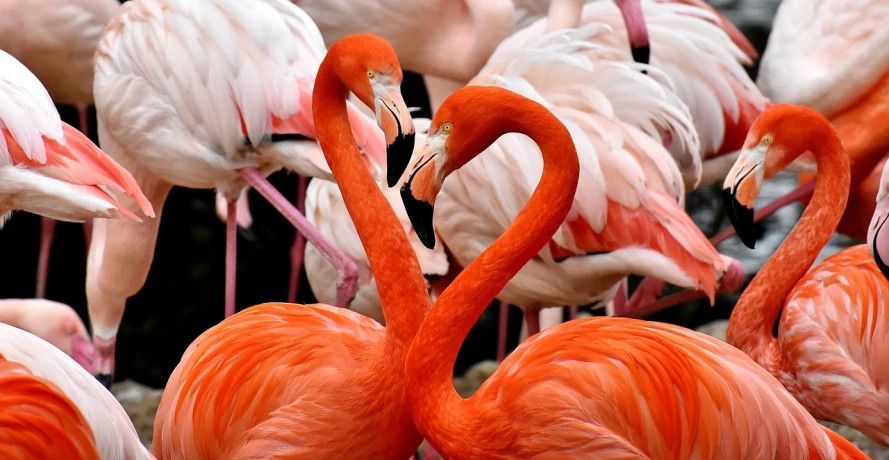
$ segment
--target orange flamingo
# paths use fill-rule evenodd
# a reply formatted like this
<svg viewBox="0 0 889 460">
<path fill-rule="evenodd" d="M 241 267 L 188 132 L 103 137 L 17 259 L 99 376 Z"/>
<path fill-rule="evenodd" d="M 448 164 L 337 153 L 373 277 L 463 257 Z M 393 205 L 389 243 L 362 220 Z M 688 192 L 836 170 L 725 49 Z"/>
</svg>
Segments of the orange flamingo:
<svg viewBox="0 0 889 460">
<path fill-rule="evenodd" d="M 422 440 L 409 418 L 403 379 L 404 359 L 430 301 L 421 270 L 403 227 L 362 161 L 347 118 L 345 99 L 350 89 L 367 107 L 375 107 L 376 91 L 384 91 L 402 105 L 399 87 L 403 77 L 394 49 L 378 36 L 364 34 L 345 37 L 330 48 L 318 71 L 312 102 L 317 137 L 366 252 L 377 285 L 387 327 L 350 310 L 323 305 L 263 304 L 246 309 L 208 330 L 194 341 L 169 379 L 155 420 L 153 448 L 160 459 L 268 458 L 269 451 L 286 458 L 338 459 L 355 457 L 403 459 L 410 457 Z M 395 119 L 407 134 L 415 132 L 410 116 Z M 377 118 L 390 107 L 376 103 Z"/>
<path fill-rule="evenodd" d="M 448 459 L 577 458 L 867 458 L 850 443 L 818 424 L 779 382 L 740 351 L 716 339 L 677 326 L 613 317 L 586 318 L 557 325 L 523 342 L 469 400 L 461 400 L 453 386 L 452 371 L 462 341 L 487 305 L 519 269 L 546 245 L 569 213 L 579 178 L 579 161 L 568 129 L 542 105 L 499 87 L 469 87 L 456 91 L 435 114 L 423 153 L 402 189 L 402 198 L 418 234 L 431 235 L 433 203 L 445 179 L 505 133 L 518 132 L 532 138 L 540 147 L 545 163 L 539 184 L 527 204 L 502 236 L 460 274 L 428 313 L 407 355 L 405 376 L 409 405 L 417 429 Z"/>
<path fill-rule="evenodd" d="M 772 374 L 817 418 L 844 424 L 857 429 L 876 442 L 889 446 L 889 351 L 886 345 L 889 334 L 889 285 L 865 245 L 858 245 L 831 256 L 806 274 L 820 251 L 830 239 L 846 208 L 850 179 L 849 160 L 837 132 L 825 117 L 809 107 L 780 104 L 764 111 L 751 128 L 741 154 L 725 180 L 723 194 L 728 214 L 742 241 L 751 249 L 755 246 L 755 235 L 752 230 L 753 205 L 763 183 L 805 152 L 813 152 L 819 175 L 812 199 L 799 221 L 782 245 L 762 268 L 739 299 L 728 324 L 725 340 L 745 352 Z M 773 337 L 773 326 L 780 315 L 778 338 Z"/>
<path fill-rule="evenodd" d="M 43 459 L 100 460 L 91 427 L 72 401 L 58 388 L 50 382 L 34 375 L 23 365 L 8 361 L 0 353 L 0 405 L 3 409 L 0 413 L 0 459 Z"/>
</svg>

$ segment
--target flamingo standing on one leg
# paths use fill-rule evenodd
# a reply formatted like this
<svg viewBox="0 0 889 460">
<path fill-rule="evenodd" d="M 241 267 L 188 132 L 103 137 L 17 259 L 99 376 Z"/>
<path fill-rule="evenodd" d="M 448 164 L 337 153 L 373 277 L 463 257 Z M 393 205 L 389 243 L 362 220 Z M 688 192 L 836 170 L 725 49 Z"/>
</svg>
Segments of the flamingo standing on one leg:
<svg viewBox="0 0 889 460">
<path fill-rule="evenodd" d="M 755 236 L 752 230 L 753 205 L 763 183 L 800 155 L 811 151 L 817 163 L 819 178 L 811 201 L 785 241 L 752 280 L 736 305 L 726 330 L 726 341 L 745 352 L 772 374 L 817 418 L 851 426 L 884 446 L 889 446 L 889 323 L 889 285 L 865 245 L 851 247 L 829 257 L 809 272 L 812 263 L 831 237 L 846 207 L 850 182 L 849 160 L 837 132 L 827 119 L 811 108 L 779 104 L 764 112 L 752 127 L 740 157 L 726 178 L 723 193 L 728 215 L 745 245 L 754 248 Z M 773 335 L 773 326 L 780 315 L 777 340 Z"/>
<path fill-rule="evenodd" d="M 95 350 L 85 326 L 75 311 L 68 305 L 44 299 L 2 299 L 0 303 L 0 323 L 7 324 L 29 332 L 52 344 L 64 352 L 87 370 L 92 371 Z"/>
<path fill-rule="evenodd" d="M 684 187 L 681 174 L 669 152 L 655 138 L 658 124 L 677 132 L 676 142 L 684 144 L 697 155 L 698 139 L 687 111 L 669 87 L 664 75 L 652 67 L 613 59 L 623 53 L 603 44 L 612 33 L 603 25 L 590 24 L 578 30 L 552 32 L 527 44 L 494 56 L 484 71 L 471 84 L 502 84 L 547 104 L 570 128 L 583 160 L 581 184 L 572 213 L 550 245 L 521 270 L 496 297 L 523 309 L 531 336 L 541 328 L 537 311 L 548 306 L 585 305 L 613 298 L 619 281 L 631 273 L 656 276 L 680 286 L 703 290 L 713 297 L 718 289 L 735 290 L 743 279 L 741 264 L 719 254 L 682 209 Z M 530 195 L 543 165 L 534 154 L 536 147 L 524 137 L 508 135 L 496 141 L 485 155 L 459 170 L 438 199 L 437 232 L 460 265 L 466 267 L 501 235 L 521 208 L 522 199 Z"/>
<path fill-rule="evenodd" d="M 0 47 L 25 65 L 41 82 L 55 103 L 76 106 L 79 117 L 79 129 L 84 135 L 89 136 L 87 108 L 93 104 L 93 57 L 96 46 L 106 26 L 120 6 L 118 0 L 1 0 L 0 8 Z M 38 262 L 36 298 L 45 298 L 51 246 L 56 221 L 45 216 L 41 222 L 41 239 Z M 87 219 L 83 226 L 87 247 L 90 241 L 91 220 Z"/>
<path fill-rule="evenodd" d="M 384 325 L 385 321 L 375 280 L 371 271 L 367 256 L 344 202 L 338 186 L 333 181 L 313 181 L 309 183 L 306 201 L 306 219 L 355 262 L 359 270 L 359 289 L 349 309 L 369 317 Z M 383 187 L 382 192 L 395 212 L 407 235 L 427 282 L 427 287 L 431 289 L 431 283 L 447 275 L 449 266 L 448 258 L 443 246 L 429 249 L 422 244 L 413 229 L 401 201 L 398 189 Z M 308 282 L 317 300 L 322 303 L 330 303 L 335 299 L 334 268 L 313 245 L 307 245 L 305 249 L 305 263 Z M 416 143 L 425 142 L 425 132 L 430 120 L 414 118 L 413 122 L 417 133 Z"/>
<path fill-rule="evenodd" d="M 763 92 L 776 101 L 808 106 L 817 110 L 834 124 L 852 161 L 851 183 L 852 189 L 844 216 L 837 228 L 839 232 L 864 241 L 874 209 L 882 162 L 889 151 L 889 130 L 885 130 L 885 121 L 889 113 L 889 49 L 885 46 L 889 33 L 883 26 L 889 19 L 889 4 L 881 0 L 821 0 L 816 4 L 803 0 L 785 0 L 779 5 L 758 73 L 758 83 Z M 800 174 L 800 186 L 756 212 L 754 220 L 760 221 L 786 205 L 799 201 L 807 204 L 814 190 L 814 173 Z M 734 229 L 730 227 L 712 239 L 717 242 L 734 235 Z"/>
<path fill-rule="evenodd" d="M 452 370 L 464 338 L 490 301 L 525 264 L 548 246 L 572 210 L 581 167 L 570 131 L 543 106 L 500 87 L 464 87 L 449 98 L 434 117 L 424 152 L 401 191 L 406 209 L 421 239 L 432 239 L 432 217 L 437 194 L 453 170 L 466 166 L 502 134 L 523 133 L 538 143 L 545 162 L 538 185 L 521 212 L 498 240 L 463 271 L 427 314 L 407 355 L 405 378 L 411 415 L 418 429 L 444 457 L 455 460 L 481 458 L 756 458 L 760 459 L 833 458 L 867 458 L 850 443 L 817 423 L 777 380 L 740 351 L 716 339 L 677 326 L 620 318 L 586 318 L 556 326 L 525 341 L 469 399 L 460 399 L 453 386 Z"/>
<path fill-rule="evenodd" d="M 407 236 L 388 202 L 360 160 L 357 146 L 350 132 L 345 100 L 349 90 L 380 116 L 391 109 L 374 101 L 384 95 L 403 106 L 399 91 L 402 75 L 394 49 L 378 36 L 363 34 L 346 37 L 332 46 L 319 69 L 313 93 L 313 114 L 319 141 L 365 249 L 376 281 L 387 327 L 355 312 L 325 305 L 262 304 L 244 310 L 206 331 L 192 343 L 169 379 L 155 420 L 153 448 L 163 459 L 267 458 L 272 455 L 289 458 L 335 459 L 359 457 L 402 459 L 410 457 L 422 441 L 408 415 L 403 382 L 404 357 L 430 302 L 421 271 Z M 409 114 L 398 112 L 395 120 L 407 132 L 414 131 Z M 385 124 L 385 129 L 393 129 L 395 124 Z M 399 165 L 402 159 L 389 156 Z"/>
<path fill-rule="evenodd" d="M 281 168 L 330 179 L 330 173 L 313 140 L 315 129 L 311 116 L 311 89 L 324 49 L 318 30 L 304 12 L 287 0 L 251 0 L 243 3 L 229 0 L 134 0 L 125 4 L 110 25 L 97 50 L 95 88 L 100 140 L 106 151 L 129 167 L 159 212 L 173 184 L 195 188 L 216 188 L 228 197 L 226 272 L 226 317 L 235 312 L 236 236 L 236 199 L 248 184 L 261 193 L 337 266 L 338 306 L 348 306 L 356 290 L 357 269 L 354 263 L 327 241 L 264 177 Z M 154 219 L 142 226 L 97 224 L 88 262 L 87 298 L 97 352 L 97 372 L 107 381 L 113 376 L 114 346 L 126 299 L 142 289 L 151 263 L 160 219 Z M 377 119 L 386 132 L 385 138 L 373 121 L 349 105 L 350 121 L 373 170 L 386 162 L 385 144 L 405 157 L 399 166 L 397 156 L 390 157 L 389 166 L 404 168 L 413 146 L 413 134 L 396 120 L 408 114 L 395 87 L 381 87 L 373 102 L 387 109 L 377 112 Z"/>
<path fill-rule="evenodd" d="M 0 413 L 0 457 L 8 459 L 45 459 L 100 460 L 95 444 L 95 438 L 89 425 L 75 405 L 63 392 L 50 382 L 35 376 L 24 366 L 7 360 L 0 354 L 0 405 L 3 409 Z"/>
</svg>

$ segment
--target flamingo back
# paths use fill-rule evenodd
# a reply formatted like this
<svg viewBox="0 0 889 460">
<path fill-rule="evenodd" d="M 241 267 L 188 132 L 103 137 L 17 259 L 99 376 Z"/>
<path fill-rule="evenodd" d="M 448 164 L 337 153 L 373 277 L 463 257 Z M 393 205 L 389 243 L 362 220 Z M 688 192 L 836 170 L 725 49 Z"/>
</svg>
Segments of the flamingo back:
<svg viewBox="0 0 889 460">
<path fill-rule="evenodd" d="M 889 386 L 889 347 L 884 346 L 889 333 L 889 286 L 865 245 L 857 245 L 830 256 L 807 273 L 797 284 L 787 301 L 780 320 L 778 338 L 787 368 L 773 372 L 816 417 L 853 426 L 866 435 L 885 444 L 889 444 Z"/>
<path fill-rule="evenodd" d="M 767 46 L 760 63 L 757 82 L 762 91 L 776 102 L 785 102 L 809 106 L 830 118 L 868 92 L 889 69 L 889 30 L 884 26 L 889 20 L 889 4 L 881 0 L 787 0 L 780 3 L 772 27 Z"/>
<path fill-rule="evenodd" d="M 96 447 L 92 430 L 73 402 L 51 382 L 35 376 L 23 365 L 8 361 L 0 353 L 0 407 L 4 407 L 0 414 L 0 457 L 8 459 L 39 459 L 100 460 Z"/>
<path fill-rule="evenodd" d="M 759 458 L 767 459 L 837 458 L 836 450 L 822 426 L 771 375 L 738 349 L 711 337 L 673 325 L 617 318 L 587 318 L 555 326 L 522 343 L 467 402 L 479 417 L 470 428 L 481 449 L 511 453 L 511 458 L 579 458 L 597 452 L 596 458 Z M 509 448 L 496 443 L 512 443 Z"/>
<path fill-rule="evenodd" d="M 308 156 L 292 142 L 273 142 L 272 134 L 299 134 L 313 139 L 315 132 L 311 109 L 313 82 L 326 51 L 319 29 L 305 12 L 287 0 L 212 0 L 197 2 L 182 0 L 136 0 L 125 4 L 108 28 L 97 49 L 95 85 L 97 113 L 107 131 L 127 151 L 139 153 L 139 160 L 172 183 L 198 188 L 216 187 L 219 174 L 230 174 L 233 167 L 264 167 L 268 162 L 303 174 L 332 178 L 322 155 Z M 385 146 L 381 133 L 360 146 L 376 165 L 384 164 Z M 373 121 L 350 106 L 350 119 L 362 127 L 356 131 L 379 130 Z M 181 171 L 185 158 L 197 162 L 188 174 Z M 178 162 L 170 162 L 170 155 L 177 155 Z M 259 157 L 247 152 L 260 151 Z"/>
<path fill-rule="evenodd" d="M 9 361 L 22 364 L 36 376 L 48 380 L 58 387 L 77 407 L 83 416 L 89 423 L 96 438 L 96 446 L 102 458 L 134 460 L 153 458 L 142 444 L 128 415 L 112 394 L 101 385 L 95 377 L 91 375 L 62 351 L 36 336 L 15 327 L 0 323 L 0 353 Z"/>
</svg>

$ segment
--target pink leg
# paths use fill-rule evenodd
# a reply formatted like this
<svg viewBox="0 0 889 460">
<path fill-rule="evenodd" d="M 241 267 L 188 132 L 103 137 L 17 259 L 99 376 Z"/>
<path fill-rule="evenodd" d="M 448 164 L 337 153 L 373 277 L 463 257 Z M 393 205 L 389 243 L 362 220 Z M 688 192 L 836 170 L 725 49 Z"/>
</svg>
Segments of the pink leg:
<svg viewBox="0 0 889 460">
<path fill-rule="evenodd" d="M 761 209 L 754 212 L 754 222 L 758 222 L 763 219 L 773 214 L 780 209 L 788 205 L 798 201 L 805 197 L 812 195 L 814 191 L 815 181 L 813 180 L 802 185 L 785 195 L 773 201 Z M 736 234 L 735 229 L 731 225 L 710 239 L 711 244 L 716 245 Z"/>
<path fill-rule="evenodd" d="M 666 283 L 661 280 L 655 278 L 647 277 L 642 280 L 628 300 L 627 308 L 631 310 L 638 308 L 643 305 L 655 302 L 661 294 L 666 286 Z"/>
<path fill-rule="evenodd" d="M 578 307 L 576 306 L 573 306 L 569 307 L 569 320 L 573 320 L 577 318 L 578 311 Z"/>
<path fill-rule="evenodd" d="M 45 298 L 46 294 L 46 286 L 47 282 L 50 253 L 56 221 L 46 217 L 41 217 L 41 240 L 39 250 L 37 275 L 36 298 Z"/>
<path fill-rule="evenodd" d="M 85 241 L 85 245 L 87 252 L 88 252 L 91 241 L 92 230 L 93 226 L 93 221 L 91 218 L 84 221 L 83 225 L 83 229 Z"/>
<path fill-rule="evenodd" d="M 288 303 L 295 303 L 297 296 L 302 268 L 302 264 L 306 239 L 302 232 L 297 231 L 293 245 L 291 249 L 291 265 L 290 282 L 287 300 Z M 299 179 L 296 203 L 297 210 L 304 215 L 305 211 L 305 201 L 308 181 L 307 177 L 300 176 Z"/>
<path fill-rule="evenodd" d="M 96 354 L 94 362 L 94 370 L 97 378 L 105 387 L 109 389 L 113 380 L 115 363 L 115 355 L 116 335 L 108 339 L 104 339 L 99 337 L 94 334 L 93 339 L 93 343 L 95 348 Z"/>
<path fill-rule="evenodd" d="M 614 298 L 613 313 L 614 316 L 623 316 L 629 311 L 628 306 L 626 278 L 620 281 L 620 285 L 616 293 Z"/>
<path fill-rule="evenodd" d="M 536 334 L 540 332 L 540 310 L 524 310 L 524 314 L 527 325 L 527 330 L 529 338 Z"/>
<path fill-rule="evenodd" d="M 237 199 L 229 199 L 227 205 L 226 240 L 226 252 L 225 261 L 226 265 L 225 280 L 225 319 L 235 314 L 236 296 L 237 246 Z"/>
<path fill-rule="evenodd" d="M 79 129 L 83 134 L 89 138 L 90 134 L 89 131 L 89 127 L 88 112 L 86 108 L 78 108 L 78 113 Z"/>
<path fill-rule="evenodd" d="M 506 348 L 508 325 L 509 306 L 507 303 L 500 301 L 499 304 L 498 340 L 497 355 L 497 361 L 501 363 L 506 356 Z"/>
<path fill-rule="evenodd" d="M 441 457 L 430 443 L 427 440 L 424 445 L 422 460 L 436 460 L 441 459 Z"/>
<path fill-rule="evenodd" d="M 290 202 L 256 170 L 251 168 L 245 168 L 238 171 L 249 182 L 249 184 L 261 194 L 311 242 L 326 256 L 336 268 L 338 273 L 337 288 L 337 306 L 347 308 L 357 291 L 358 270 L 356 264 L 322 236 Z"/>
</svg>

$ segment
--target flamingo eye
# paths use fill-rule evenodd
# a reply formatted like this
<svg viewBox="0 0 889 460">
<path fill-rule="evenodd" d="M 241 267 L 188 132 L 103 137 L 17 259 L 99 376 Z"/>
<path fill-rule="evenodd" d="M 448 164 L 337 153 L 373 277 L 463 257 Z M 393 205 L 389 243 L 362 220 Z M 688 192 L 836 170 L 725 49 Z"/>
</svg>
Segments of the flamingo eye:
<svg viewBox="0 0 889 460">
<path fill-rule="evenodd" d="M 441 127 L 442 132 L 446 133 L 450 133 L 452 131 L 453 127 L 451 123 L 443 123 Z"/>
<path fill-rule="evenodd" d="M 375 76 L 375 75 L 374 71 L 370 70 L 367 70 L 367 76 L 369 79 L 373 79 Z"/>
<path fill-rule="evenodd" d="M 762 138 L 762 144 L 767 145 L 767 146 L 772 144 L 774 139 L 772 135 L 766 135 L 766 136 Z"/>
</svg>

